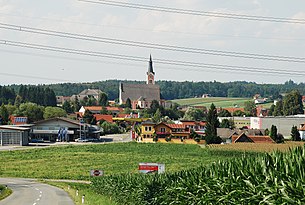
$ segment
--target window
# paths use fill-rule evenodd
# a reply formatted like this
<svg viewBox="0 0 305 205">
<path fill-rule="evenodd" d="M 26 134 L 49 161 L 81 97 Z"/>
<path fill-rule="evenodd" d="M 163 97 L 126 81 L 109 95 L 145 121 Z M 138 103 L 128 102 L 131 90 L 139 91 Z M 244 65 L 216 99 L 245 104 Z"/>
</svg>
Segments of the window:
<svg viewBox="0 0 305 205">
<path fill-rule="evenodd" d="M 165 132 L 165 128 L 160 128 L 161 133 L 162 132 Z"/>
<path fill-rule="evenodd" d="M 152 127 L 149 127 L 149 131 L 152 131 Z"/>
<path fill-rule="evenodd" d="M 145 126 L 145 131 L 148 131 L 148 127 Z"/>
</svg>

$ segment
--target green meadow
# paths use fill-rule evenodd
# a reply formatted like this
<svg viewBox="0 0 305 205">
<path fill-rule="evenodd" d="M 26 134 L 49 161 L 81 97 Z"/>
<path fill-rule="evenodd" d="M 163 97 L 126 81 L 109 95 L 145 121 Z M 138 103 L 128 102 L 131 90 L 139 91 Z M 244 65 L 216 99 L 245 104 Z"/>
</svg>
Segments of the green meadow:
<svg viewBox="0 0 305 205">
<path fill-rule="evenodd" d="M 179 99 L 173 100 L 171 101 L 180 104 L 178 105 L 184 106 L 188 105 L 189 106 L 205 106 L 208 108 L 213 102 L 216 107 L 235 107 L 233 106 L 240 107 L 244 107 L 244 102 L 251 100 L 250 98 L 233 98 L 215 97 L 211 97 L 209 98 L 195 98 Z"/>
<path fill-rule="evenodd" d="M 0 153 L 0 177 L 15 177 L 57 179 L 76 179 L 89 180 L 89 170 L 94 169 L 104 170 L 105 175 L 109 175 L 127 173 L 138 173 L 138 163 L 143 162 L 148 162 L 165 163 L 167 172 L 173 172 L 185 169 L 189 169 L 193 168 L 223 159 L 226 159 L 240 156 L 240 151 L 215 151 L 208 149 L 203 149 L 196 145 L 158 144 L 140 144 L 132 142 L 132 143 L 101 144 L 81 145 L 74 145 L 22 150 L 10 151 L 5 151 Z"/>
</svg>

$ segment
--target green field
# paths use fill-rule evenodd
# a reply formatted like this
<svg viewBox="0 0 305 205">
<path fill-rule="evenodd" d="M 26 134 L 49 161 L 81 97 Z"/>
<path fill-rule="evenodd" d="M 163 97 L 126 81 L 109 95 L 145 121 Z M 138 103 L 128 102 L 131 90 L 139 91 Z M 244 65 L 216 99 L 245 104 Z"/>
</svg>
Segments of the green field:
<svg viewBox="0 0 305 205">
<path fill-rule="evenodd" d="M 305 150 L 301 146 L 286 152 L 275 152 L 271 154 L 263 154 L 253 158 L 245 155 L 224 161 L 220 161 L 211 164 L 188 170 L 184 170 L 180 172 L 157 175 L 124 174 L 124 175 L 96 178 L 93 181 L 93 187 L 99 194 L 111 196 L 120 204 L 129 205 L 164 205 L 173 204 L 177 205 L 228 204 L 288 204 L 305 204 L 305 197 L 304 199 L 305 188 L 304 184 L 305 180 Z"/>
<path fill-rule="evenodd" d="M 172 102 L 177 103 L 182 106 L 205 106 L 208 108 L 213 102 L 216 107 L 224 107 L 222 108 L 229 107 L 235 107 L 233 106 L 240 107 L 244 107 L 244 102 L 251 100 L 250 98 L 233 98 L 215 97 L 211 97 L 209 98 L 196 98 L 180 99 L 172 100 Z"/>
<path fill-rule="evenodd" d="M 43 178 L 62 179 L 89 179 L 89 169 L 104 169 L 105 175 L 125 173 L 137 173 L 138 163 L 143 162 L 153 162 L 166 163 L 166 171 L 173 172 L 179 170 L 192 168 L 196 167 L 223 159 L 239 156 L 240 152 L 224 151 L 213 151 L 201 148 L 197 145 L 156 144 L 120 143 L 122 144 L 103 144 L 53 147 L 37 149 L 32 149 L 0 152 L 0 177 L 7 177 Z"/>
</svg>

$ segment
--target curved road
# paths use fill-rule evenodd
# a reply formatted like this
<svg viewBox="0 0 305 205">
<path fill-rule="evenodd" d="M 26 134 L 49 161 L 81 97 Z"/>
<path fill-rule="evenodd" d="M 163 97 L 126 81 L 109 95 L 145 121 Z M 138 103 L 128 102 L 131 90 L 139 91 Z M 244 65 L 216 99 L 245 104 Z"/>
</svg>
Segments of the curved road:
<svg viewBox="0 0 305 205">
<path fill-rule="evenodd" d="M 61 189 L 45 184 L 39 183 L 35 180 L 31 179 L 26 179 L 4 178 L 0 178 L 0 184 L 6 185 L 14 191 L 10 196 L 0 202 L 0 205 L 74 205 L 74 203 L 67 193 Z"/>
</svg>

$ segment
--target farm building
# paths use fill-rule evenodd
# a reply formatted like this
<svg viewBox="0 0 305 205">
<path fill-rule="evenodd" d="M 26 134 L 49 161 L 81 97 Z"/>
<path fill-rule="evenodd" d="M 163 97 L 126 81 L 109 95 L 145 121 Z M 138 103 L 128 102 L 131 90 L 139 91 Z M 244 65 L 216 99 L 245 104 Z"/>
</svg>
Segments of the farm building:
<svg viewBox="0 0 305 205">
<path fill-rule="evenodd" d="M 305 121 L 305 116 L 303 115 L 296 115 L 296 116 L 276 117 L 251 117 L 251 123 L 250 128 L 253 129 L 270 129 L 272 125 L 275 125 L 277 128 L 278 133 L 282 134 L 285 137 L 283 138 L 289 139 L 291 136 L 291 130 L 293 126 L 299 126 L 299 125 L 304 123 Z"/>
<path fill-rule="evenodd" d="M 4 126 L 0 126 L 0 146 L 12 145 L 19 146 L 23 146 L 28 145 L 29 141 L 29 136 L 30 128 L 26 128 L 22 127 L 7 125 L 2 125 Z"/>
</svg>

